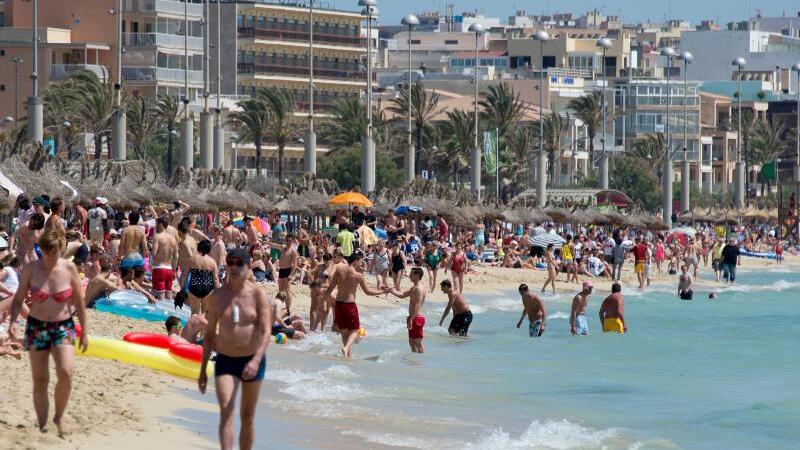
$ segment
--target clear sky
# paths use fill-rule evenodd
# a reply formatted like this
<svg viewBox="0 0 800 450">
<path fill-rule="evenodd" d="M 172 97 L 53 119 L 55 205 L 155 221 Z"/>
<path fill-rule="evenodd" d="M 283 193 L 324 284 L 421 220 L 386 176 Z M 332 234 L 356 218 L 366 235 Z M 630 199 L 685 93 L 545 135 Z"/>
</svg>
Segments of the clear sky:
<svg viewBox="0 0 800 450">
<path fill-rule="evenodd" d="M 613 15 L 620 15 L 625 23 L 634 23 L 647 20 L 662 20 L 669 17 L 689 19 L 693 24 L 705 19 L 712 19 L 723 26 L 730 21 L 744 20 L 759 9 L 764 16 L 794 16 L 800 11 L 800 2 L 789 0 L 588 0 L 378 0 L 378 5 L 381 16 L 381 23 L 386 25 L 399 23 L 402 16 L 410 12 L 420 13 L 424 11 L 437 10 L 444 12 L 446 3 L 454 3 L 456 13 L 475 10 L 488 16 L 500 18 L 504 21 L 517 10 L 524 10 L 531 14 L 563 12 L 572 12 L 578 17 L 588 10 L 596 8 Z M 357 10 L 358 0 L 328 0 L 329 5 L 338 9 Z"/>
</svg>

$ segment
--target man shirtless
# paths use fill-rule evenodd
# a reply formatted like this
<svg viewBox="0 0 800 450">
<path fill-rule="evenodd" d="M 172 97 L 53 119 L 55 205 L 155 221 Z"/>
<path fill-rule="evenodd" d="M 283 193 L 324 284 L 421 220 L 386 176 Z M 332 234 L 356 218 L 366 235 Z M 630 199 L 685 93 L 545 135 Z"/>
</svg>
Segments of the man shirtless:
<svg viewBox="0 0 800 450">
<path fill-rule="evenodd" d="M 244 239 L 241 232 L 233 225 L 231 221 L 228 221 L 225 225 L 222 230 L 222 239 L 227 249 L 237 248 L 241 246 L 244 241 Z"/>
<path fill-rule="evenodd" d="M 529 337 L 539 337 L 545 332 L 546 313 L 544 305 L 541 299 L 535 294 L 531 293 L 529 287 L 524 283 L 519 286 L 518 290 L 520 294 L 523 305 L 523 310 L 516 328 L 520 328 L 526 314 L 529 320 Z"/>
<path fill-rule="evenodd" d="M 146 237 L 142 228 L 138 225 L 140 217 L 138 213 L 134 211 L 129 214 L 129 225 L 124 228 L 121 233 L 121 237 L 117 257 L 117 262 L 119 262 L 128 255 L 136 253 L 145 257 L 147 256 L 148 247 Z M 140 265 L 144 265 L 144 260 L 139 261 L 131 261 L 132 267 Z"/>
<path fill-rule="evenodd" d="M 189 271 L 191 258 L 195 254 L 197 247 L 197 243 L 191 235 L 189 224 L 189 219 L 185 217 L 178 225 L 178 231 L 179 235 L 178 242 L 178 266 L 181 271 L 181 276 Z"/>
<path fill-rule="evenodd" d="M 174 208 L 168 212 L 169 216 L 169 221 L 170 225 L 177 228 L 178 224 L 183 220 L 184 216 L 188 211 L 191 206 L 181 201 L 174 201 Z"/>
<path fill-rule="evenodd" d="M 253 218 L 249 216 L 245 216 L 243 220 L 245 227 L 245 235 L 248 247 L 251 253 L 260 245 L 258 237 L 260 235 L 253 224 Z"/>
<path fill-rule="evenodd" d="M 439 322 L 439 326 L 442 326 L 444 320 L 452 308 L 453 314 L 453 318 L 449 324 L 448 331 L 451 336 L 467 336 L 469 327 L 471 323 L 473 316 L 466 300 L 463 294 L 453 289 L 452 284 L 449 280 L 443 280 L 440 284 L 441 291 L 448 296 L 448 303 Z"/>
<path fill-rule="evenodd" d="M 593 290 L 593 284 L 589 281 L 584 281 L 582 285 L 582 290 L 574 296 L 571 309 L 570 321 L 571 333 L 574 335 L 588 335 L 588 323 L 585 314 L 585 310 L 588 304 L 589 298 Z"/>
<path fill-rule="evenodd" d="M 325 292 L 325 299 L 334 300 L 331 295 L 334 289 L 338 289 L 335 298 L 334 322 L 342 336 L 342 343 L 341 354 L 346 358 L 351 358 L 351 348 L 358 335 L 358 331 L 361 327 L 356 302 L 356 291 L 359 286 L 366 295 L 375 296 L 387 293 L 388 289 L 377 290 L 369 287 L 362 273 L 364 254 L 360 251 L 354 251 L 347 260 L 349 264 L 338 268 L 332 276 L 328 287 Z"/>
<path fill-rule="evenodd" d="M 299 256 L 295 243 L 295 239 L 293 235 L 289 234 L 285 237 L 283 245 L 273 243 L 269 243 L 272 248 L 280 249 L 280 255 L 278 265 L 278 286 L 279 292 L 285 292 L 287 296 L 286 302 L 287 312 L 291 314 L 292 295 L 291 292 L 291 280 L 294 273 L 297 268 Z"/>
<path fill-rule="evenodd" d="M 624 300 L 621 291 L 621 285 L 615 282 L 612 286 L 612 294 L 607 297 L 603 302 L 599 311 L 599 316 L 602 326 L 603 332 L 614 332 L 622 334 L 627 332 L 628 328 L 624 318 Z"/>
<path fill-rule="evenodd" d="M 213 238 L 211 251 L 209 254 L 216 262 L 219 269 L 219 278 L 222 279 L 224 274 L 224 265 L 227 252 L 226 245 L 223 239 L 222 233 L 222 229 L 219 225 L 215 224 L 211 228 L 211 233 Z"/>
<path fill-rule="evenodd" d="M 168 224 L 167 219 L 163 217 L 159 217 L 156 221 L 156 233 L 153 238 L 152 259 L 152 280 L 154 293 L 159 300 L 172 300 L 172 288 L 176 270 L 178 265 L 178 244 L 175 238 L 168 231 Z"/>
<path fill-rule="evenodd" d="M 393 289 L 390 292 L 399 298 L 403 298 L 410 297 L 409 308 L 409 314 L 407 317 L 407 326 L 411 351 L 418 353 L 424 353 L 424 347 L 423 345 L 425 318 L 421 311 L 426 298 L 426 289 L 420 284 L 423 276 L 423 270 L 419 267 L 415 267 L 411 269 L 410 278 L 413 284 L 411 288 L 404 292 Z"/>
<path fill-rule="evenodd" d="M 220 411 L 219 438 L 221 450 L 234 449 L 233 415 L 235 408 L 235 395 L 241 386 L 241 404 L 240 409 L 241 425 L 239 441 L 239 449 L 251 450 L 254 439 L 254 420 L 260 389 L 266 370 L 266 353 L 270 337 L 271 314 L 266 292 L 247 279 L 249 275 L 249 253 L 239 248 L 227 254 L 226 262 L 228 273 L 225 285 L 212 292 L 206 314 L 207 325 L 204 333 L 203 356 L 198 383 L 200 393 L 205 393 L 207 385 L 207 366 L 212 350 L 217 352 L 214 374 L 216 390 Z"/>
</svg>

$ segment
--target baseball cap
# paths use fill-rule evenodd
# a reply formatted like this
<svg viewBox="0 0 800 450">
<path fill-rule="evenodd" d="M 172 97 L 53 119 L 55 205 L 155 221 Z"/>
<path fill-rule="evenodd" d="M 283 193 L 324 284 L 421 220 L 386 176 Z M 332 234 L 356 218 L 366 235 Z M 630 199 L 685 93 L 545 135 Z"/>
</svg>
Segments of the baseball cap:
<svg viewBox="0 0 800 450">
<path fill-rule="evenodd" d="M 45 199 L 40 196 L 38 196 L 33 199 L 32 204 L 37 205 L 45 205 Z"/>
</svg>

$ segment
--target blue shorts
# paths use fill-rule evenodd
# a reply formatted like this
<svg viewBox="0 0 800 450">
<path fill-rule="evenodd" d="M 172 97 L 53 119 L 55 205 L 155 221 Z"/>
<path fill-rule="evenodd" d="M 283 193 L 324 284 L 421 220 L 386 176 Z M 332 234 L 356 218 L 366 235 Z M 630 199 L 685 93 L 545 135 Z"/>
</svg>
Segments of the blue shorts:
<svg viewBox="0 0 800 450">
<path fill-rule="evenodd" d="M 250 379 L 242 379 L 243 372 L 246 366 L 253 356 L 232 357 L 219 353 L 216 355 L 214 376 L 219 377 L 225 375 L 231 375 L 243 382 L 250 382 L 261 381 L 265 378 L 266 366 L 266 354 L 262 358 L 258 371 L 254 377 Z"/>
<path fill-rule="evenodd" d="M 119 268 L 122 269 L 134 269 L 138 267 L 145 267 L 145 262 L 143 258 L 132 258 L 128 259 L 124 258 L 120 261 Z"/>
<path fill-rule="evenodd" d="M 576 335 L 588 335 L 588 323 L 585 314 L 580 314 L 576 316 L 575 321 Z"/>
<path fill-rule="evenodd" d="M 532 323 L 529 324 L 529 336 L 532 337 L 538 337 L 542 335 L 544 331 L 544 330 L 541 329 L 542 324 L 542 320 L 537 320 L 536 322 Z"/>
<path fill-rule="evenodd" d="M 723 270 L 723 277 L 726 281 L 729 280 L 730 282 L 734 282 L 736 277 L 736 264 L 724 264 L 723 262 L 722 266 Z"/>
</svg>

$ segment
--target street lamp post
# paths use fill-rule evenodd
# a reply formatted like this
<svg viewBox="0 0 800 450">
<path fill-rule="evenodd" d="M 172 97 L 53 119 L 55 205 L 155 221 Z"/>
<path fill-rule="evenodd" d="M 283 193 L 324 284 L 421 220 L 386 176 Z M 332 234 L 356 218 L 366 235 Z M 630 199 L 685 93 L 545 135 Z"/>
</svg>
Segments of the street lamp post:
<svg viewBox="0 0 800 450">
<path fill-rule="evenodd" d="M 33 69 L 31 74 L 32 86 L 32 94 L 28 101 L 28 124 L 27 135 L 28 139 L 41 144 L 43 141 L 43 104 L 38 95 L 38 47 L 39 43 L 38 30 L 38 0 L 33 0 L 33 30 L 32 34 L 33 46 L 32 65 Z"/>
<path fill-rule="evenodd" d="M 363 193 L 367 194 L 375 190 L 376 178 L 376 173 L 375 169 L 376 161 L 375 146 L 373 138 L 372 80 L 372 25 L 373 19 L 377 14 L 377 0 L 359 0 L 359 4 L 362 8 L 361 14 L 367 18 L 367 51 L 366 78 L 366 112 L 367 126 L 361 142 L 361 186 Z"/>
<path fill-rule="evenodd" d="M 667 62 L 666 79 L 667 102 L 665 126 L 665 130 L 667 135 L 667 148 L 664 156 L 663 179 L 663 221 L 667 226 L 671 226 L 672 220 L 673 173 L 672 156 L 672 139 L 670 125 L 670 112 L 672 100 L 671 97 L 670 72 L 672 65 L 672 59 L 676 54 L 675 50 L 671 47 L 666 47 L 661 49 L 660 54 L 666 57 Z"/>
<path fill-rule="evenodd" d="M 540 52 L 539 100 L 539 149 L 537 161 L 537 205 L 541 208 L 545 207 L 547 194 L 546 191 L 547 178 L 546 171 L 546 159 L 544 147 L 544 125 L 543 102 L 543 93 L 545 85 L 545 74 L 543 48 L 544 42 L 550 39 L 549 34 L 544 30 L 538 30 L 533 37 L 539 42 Z"/>
<path fill-rule="evenodd" d="M 23 60 L 21 57 L 13 57 L 11 61 L 15 63 L 15 99 L 14 114 L 14 118 L 15 124 L 18 120 L 19 95 L 19 67 Z"/>
<path fill-rule="evenodd" d="M 737 142 L 736 180 L 735 200 L 735 204 L 738 209 L 744 207 L 745 189 L 745 168 L 742 159 L 742 106 L 742 69 L 746 64 L 746 60 L 741 57 L 737 57 L 732 61 L 732 65 L 737 67 L 738 77 L 738 99 L 737 103 L 738 115 Z"/>
<path fill-rule="evenodd" d="M 209 31 L 210 9 L 209 0 L 204 0 L 204 12 L 202 25 L 203 43 L 203 62 L 202 66 L 203 74 L 203 109 L 200 114 L 199 133 L 200 166 L 204 169 L 209 170 L 214 168 L 213 151 L 213 114 L 209 111 L 208 104 L 210 77 L 210 59 L 209 55 L 210 39 Z"/>
<path fill-rule="evenodd" d="M 308 23 L 309 37 L 308 45 L 309 65 L 308 99 L 309 103 L 308 126 L 304 138 L 304 172 L 312 174 L 316 174 L 316 135 L 314 129 L 314 53 L 313 49 L 314 29 L 314 0 L 309 0 L 309 19 Z"/>
<path fill-rule="evenodd" d="M 126 160 L 127 137 L 126 116 L 125 108 L 122 104 L 122 53 L 123 49 L 122 26 L 122 0 L 117 0 L 117 6 L 114 12 L 116 16 L 117 38 L 116 65 L 116 83 L 114 84 L 115 96 L 112 131 L 113 155 L 108 155 L 115 160 Z"/>
<path fill-rule="evenodd" d="M 681 194 L 680 203 L 681 211 L 685 212 L 690 210 L 690 166 L 688 158 L 688 65 L 693 61 L 693 56 L 691 52 L 687 51 L 682 51 L 679 56 L 683 63 L 684 80 L 683 113 L 683 158 L 681 166 Z M 701 161 L 701 158 L 698 158 L 698 165 Z"/>
<path fill-rule="evenodd" d="M 606 124 L 607 120 L 606 115 L 606 87 L 607 83 L 606 72 L 606 58 L 607 50 L 612 47 L 613 43 L 608 37 L 603 37 L 597 40 L 596 45 L 602 49 L 602 78 L 603 78 L 601 107 L 602 117 L 601 161 L 601 189 L 609 189 L 609 164 L 608 155 L 606 149 Z"/>
<path fill-rule="evenodd" d="M 193 121 L 189 116 L 189 93 L 188 89 L 189 63 L 188 40 L 189 31 L 188 8 L 189 1 L 184 1 L 184 95 L 183 97 L 184 111 L 183 117 L 180 124 L 181 130 L 180 165 L 186 169 L 193 169 L 193 164 L 194 151 L 193 142 Z"/>
<path fill-rule="evenodd" d="M 796 152 L 794 176 L 795 181 L 800 182 L 800 63 L 798 63 L 793 66 L 793 70 L 797 73 L 796 96 L 797 101 L 796 106 L 796 134 L 795 138 L 796 142 Z"/>
<path fill-rule="evenodd" d="M 473 67 L 474 99 L 474 145 L 471 157 L 471 192 L 480 200 L 481 192 L 481 174 L 482 170 L 481 165 L 481 153 L 478 145 L 479 139 L 478 135 L 479 125 L 479 103 L 478 99 L 479 93 L 479 80 L 478 76 L 479 58 L 479 38 L 486 31 L 482 24 L 476 22 L 469 26 L 468 31 L 475 34 L 475 59 Z"/>
<path fill-rule="evenodd" d="M 221 83 L 222 79 L 221 74 L 221 1 L 217 0 L 216 5 L 216 70 L 216 94 L 215 123 L 213 137 L 213 167 L 216 169 L 223 169 L 225 165 L 224 162 L 224 136 L 225 132 L 221 117 Z"/>
<path fill-rule="evenodd" d="M 411 62 L 412 40 L 412 31 L 413 27 L 419 24 L 419 20 L 415 14 L 408 14 L 402 19 L 401 24 L 407 26 L 408 30 L 408 49 L 407 82 L 407 113 L 408 117 L 407 128 L 407 148 L 405 153 L 404 162 L 405 181 L 410 183 L 415 177 L 415 150 L 412 141 L 412 82 L 411 78 L 412 67 Z"/>
</svg>

